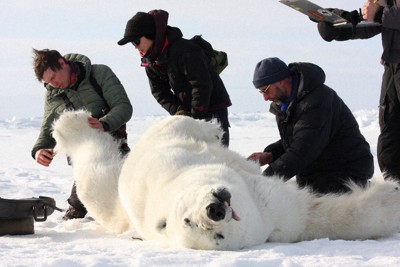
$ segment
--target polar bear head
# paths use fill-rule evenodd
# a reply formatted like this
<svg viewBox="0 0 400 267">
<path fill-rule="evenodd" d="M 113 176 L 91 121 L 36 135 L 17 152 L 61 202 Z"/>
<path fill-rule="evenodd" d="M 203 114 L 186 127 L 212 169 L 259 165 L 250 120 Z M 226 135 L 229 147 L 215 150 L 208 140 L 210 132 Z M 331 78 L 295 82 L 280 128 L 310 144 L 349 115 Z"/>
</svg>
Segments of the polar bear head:
<svg viewBox="0 0 400 267">
<path fill-rule="evenodd" d="M 200 167 L 201 171 L 197 172 L 193 170 L 190 171 L 190 177 L 181 177 L 188 182 L 181 190 L 174 200 L 165 224 L 165 233 L 169 246 L 182 247 L 197 249 L 220 250 L 236 250 L 248 246 L 265 242 L 267 238 L 267 233 L 263 233 L 263 221 L 258 208 L 251 195 L 251 191 L 241 178 L 233 171 L 220 164 L 213 170 L 209 167 Z"/>
</svg>

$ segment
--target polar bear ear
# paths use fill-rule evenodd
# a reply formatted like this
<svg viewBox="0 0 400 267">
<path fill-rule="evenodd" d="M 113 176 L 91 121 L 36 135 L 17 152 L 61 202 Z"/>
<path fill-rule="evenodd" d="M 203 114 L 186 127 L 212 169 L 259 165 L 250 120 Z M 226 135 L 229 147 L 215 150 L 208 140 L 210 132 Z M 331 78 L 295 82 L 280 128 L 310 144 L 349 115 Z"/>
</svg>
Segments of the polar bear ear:
<svg viewBox="0 0 400 267">
<path fill-rule="evenodd" d="M 209 143 L 220 143 L 223 133 L 222 129 L 216 120 L 212 122 L 210 121 L 200 120 L 185 116 L 171 116 L 161 121 L 155 126 L 152 127 L 150 131 L 152 132 L 160 138 L 163 136 L 166 138 L 179 138 L 179 137 L 187 139 L 187 138 L 192 139 L 196 141 L 203 141 Z"/>
<path fill-rule="evenodd" d="M 220 143 L 223 135 L 223 131 L 221 126 L 216 119 L 212 119 L 211 121 L 195 120 L 193 119 L 194 123 L 196 123 L 198 127 L 194 127 L 195 129 L 194 138 L 198 140 L 207 142 L 208 143 Z"/>
<path fill-rule="evenodd" d="M 221 141 L 224 133 L 224 131 L 221 124 L 218 122 L 216 118 L 213 118 L 210 122 L 213 126 L 213 132 L 215 136 L 219 143 Z"/>
</svg>

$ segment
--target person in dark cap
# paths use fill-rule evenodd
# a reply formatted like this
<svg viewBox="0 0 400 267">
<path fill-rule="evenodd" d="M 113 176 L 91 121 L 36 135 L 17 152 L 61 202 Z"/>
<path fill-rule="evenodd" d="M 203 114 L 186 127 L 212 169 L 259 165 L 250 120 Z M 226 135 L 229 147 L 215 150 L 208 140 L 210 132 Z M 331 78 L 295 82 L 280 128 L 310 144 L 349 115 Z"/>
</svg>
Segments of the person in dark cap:
<svg viewBox="0 0 400 267">
<path fill-rule="evenodd" d="M 257 161 L 262 166 L 269 164 L 262 174 L 266 176 L 277 175 L 286 181 L 295 176 L 299 187 L 308 187 L 318 194 L 335 193 L 342 193 L 350 191 L 347 186 L 348 180 L 364 187 L 373 174 L 374 170 L 373 158 L 369 145 L 361 133 L 358 125 L 352 113 L 336 92 L 325 84 L 325 72 L 318 66 L 311 63 L 292 63 L 287 65 L 277 57 L 263 59 L 257 64 L 254 73 L 253 84 L 263 96 L 265 101 L 272 101 L 269 111 L 275 115 L 281 139 L 267 146 L 263 152 L 256 152 L 250 155 L 247 159 Z"/>
<path fill-rule="evenodd" d="M 193 42 L 184 38 L 180 28 L 168 26 L 168 12 L 161 10 L 153 10 L 147 13 L 139 11 L 127 22 L 124 35 L 118 44 L 123 45 L 130 43 L 138 50 L 141 57 L 141 64 L 145 69 L 153 96 L 164 109 L 171 115 L 184 115 L 199 119 L 209 120 L 215 118 L 220 124 L 224 132 L 221 142 L 224 146 L 229 146 L 229 132 L 228 107 L 231 106 L 231 101 L 223 82 L 212 66 L 201 48 Z"/>
</svg>

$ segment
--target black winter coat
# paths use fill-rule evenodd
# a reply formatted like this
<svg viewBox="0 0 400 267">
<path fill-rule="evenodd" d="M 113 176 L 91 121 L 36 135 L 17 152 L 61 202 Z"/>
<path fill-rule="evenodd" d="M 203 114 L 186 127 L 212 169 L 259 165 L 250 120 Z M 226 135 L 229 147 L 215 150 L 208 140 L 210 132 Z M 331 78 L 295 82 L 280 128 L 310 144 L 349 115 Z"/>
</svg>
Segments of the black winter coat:
<svg viewBox="0 0 400 267">
<path fill-rule="evenodd" d="M 279 104 L 272 103 L 270 110 L 276 117 L 281 139 L 265 148 L 264 152 L 272 152 L 274 160 L 270 165 L 268 171 L 281 176 L 286 180 L 296 175 L 298 184 L 302 186 L 313 184 L 316 176 L 322 179 L 337 179 L 333 177 L 349 178 L 364 185 L 373 174 L 374 169 L 373 160 L 369 145 L 361 134 L 357 123 L 352 113 L 336 92 L 324 84 L 325 80 L 325 72 L 319 67 L 310 63 L 292 63 L 289 67 L 297 81 L 293 98 L 285 112 L 281 112 Z"/>
<path fill-rule="evenodd" d="M 203 51 L 200 47 L 189 40 L 183 39 L 181 31 L 177 28 L 167 26 L 167 35 L 168 45 L 154 63 L 146 67 L 146 72 L 149 79 L 152 94 L 161 106 L 172 115 L 176 113 L 179 106 L 183 107 L 194 118 L 202 119 L 205 118 L 211 118 L 213 113 L 231 105 L 230 98 L 222 81 L 218 74 L 213 69 Z"/>
</svg>

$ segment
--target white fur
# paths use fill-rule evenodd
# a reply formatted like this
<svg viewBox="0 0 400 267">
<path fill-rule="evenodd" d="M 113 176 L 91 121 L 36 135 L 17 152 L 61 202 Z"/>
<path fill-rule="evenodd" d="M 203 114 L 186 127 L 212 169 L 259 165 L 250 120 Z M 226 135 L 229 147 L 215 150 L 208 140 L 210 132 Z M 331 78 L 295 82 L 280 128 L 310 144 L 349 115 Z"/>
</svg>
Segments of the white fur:
<svg viewBox="0 0 400 267">
<path fill-rule="evenodd" d="M 259 166 L 219 144 L 221 132 L 217 125 L 181 116 L 168 117 L 152 126 L 138 141 L 125 161 L 119 156 L 117 146 L 109 135 L 90 128 L 87 122 L 88 113 L 84 111 L 64 112 L 54 126 L 54 135 L 59 150 L 67 153 L 72 159 L 78 195 L 93 217 L 106 228 L 117 233 L 134 229 L 146 240 L 161 240 L 168 246 L 201 249 L 213 249 L 234 250 L 267 242 L 294 242 L 319 238 L 342 239 L 366 239 L 386 236 L 400 231 L 400 194 L 397 183 L 388 181 L 371 184 L 366 190 L 351 184 L 354 193 L 316 197 L 305 189 L 300 189 L 293 183 L 285 183 L 276 178 L 267 178 L 261 175 Z M 224 188 L 231 193 L 230 206 L 225 205 L 226 216 L 217 222 L 209 218 L 206 209 L 212 203 L 222 203 L 212 192 Z M 237 222 L 235 214 L 239 215 L 241 220 Z"/>
<path fill-rule="evenodd" d="M 54 130 L 53 135 L 57 142 L 57 151 L 66 153 L 72 161 L 74 178 L 76 183 L 79 198 L 96 221 L 113 232 L 118 233 L 125 231 L 131 228 L 130 223 L 121 205 L 118 195 L 118 178 L 122 167 L 123 161 L 119 153 L 118 145 L 109 134 L 102 132 L 89 126 L 88 122 L 89 112 L 81 110 L 79 111 L 67 111 L 63 113 L 53 126 Z"/>
</svg>

